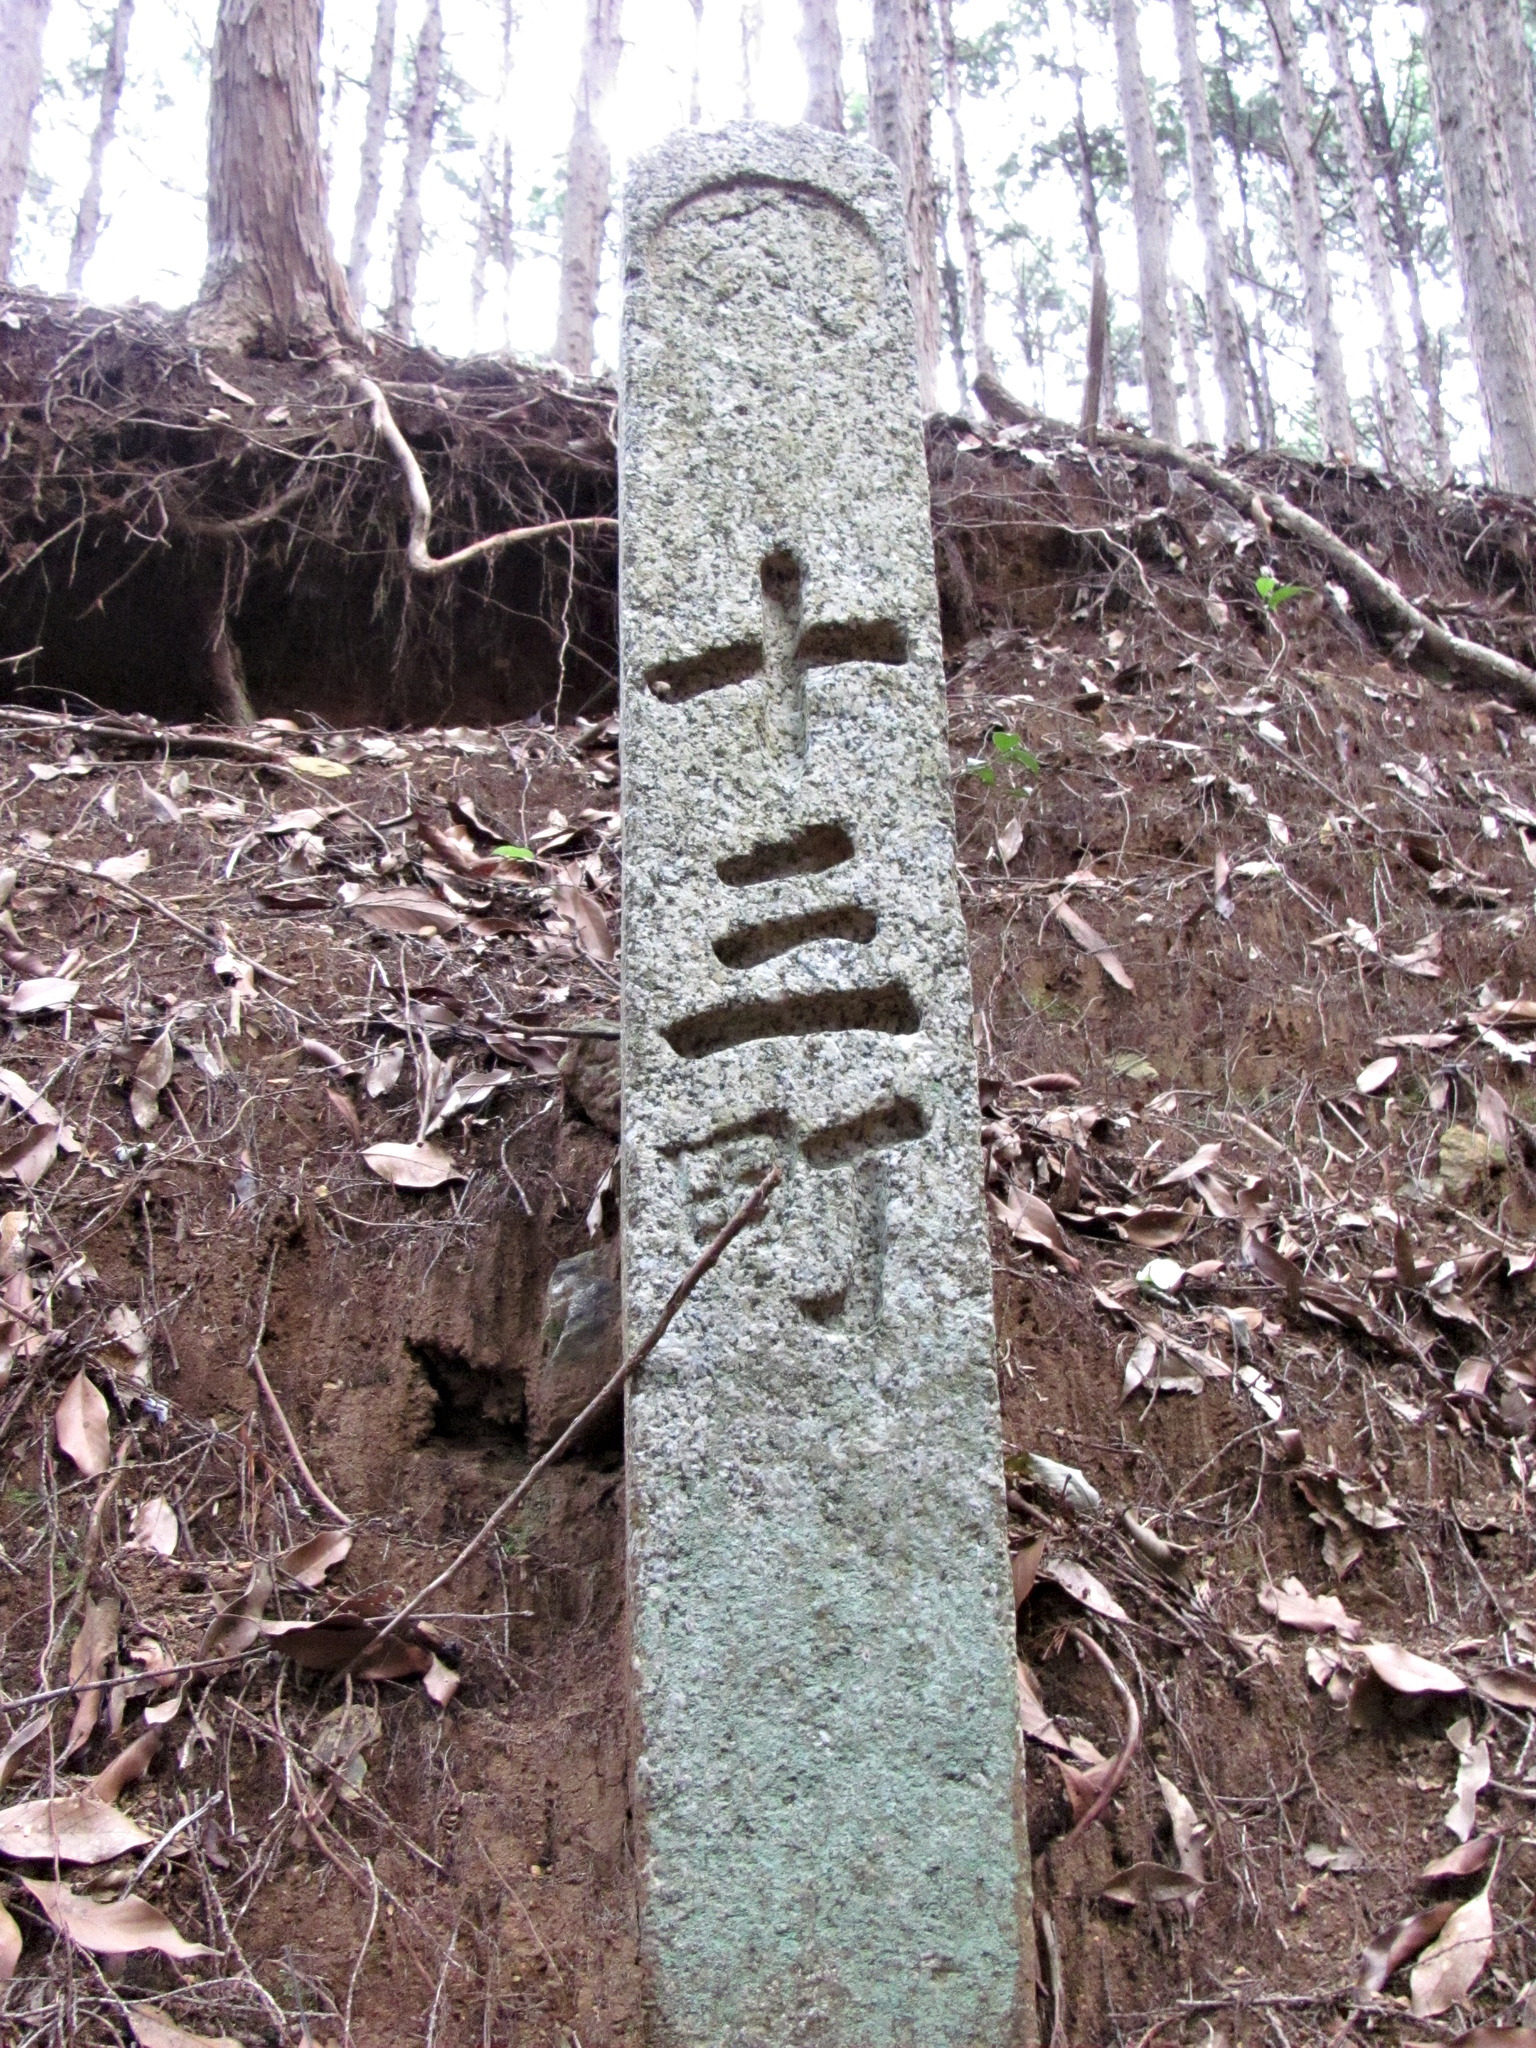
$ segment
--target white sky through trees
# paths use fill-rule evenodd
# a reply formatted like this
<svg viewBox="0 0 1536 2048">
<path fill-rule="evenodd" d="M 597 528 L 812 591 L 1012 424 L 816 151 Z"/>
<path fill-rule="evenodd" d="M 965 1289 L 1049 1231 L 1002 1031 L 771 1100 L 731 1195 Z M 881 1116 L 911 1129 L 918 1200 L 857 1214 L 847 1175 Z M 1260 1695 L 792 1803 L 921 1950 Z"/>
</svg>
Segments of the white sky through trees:
<svg viewBox="0 0 1536 2048">
<path fill-rule="evenodd" d="M 559 194 L 585 15 L 581 0 L 522 0 L 514 36 L 510 112 L 518 260 L 507 291 L 494 268 L 478 335 L 471 324 L 470 279 L 481 146 L 495 119 L 501 10 L 497 0 L 443 0 L 446 109 L 423 190 L 426 231 L 415 311 L 418 338 L 451 357 L 505 346 L 528 358 L 548 351 L 555 329 Z M 997 90 L 965 101 L 966 139 L 989 284 L 989 334 L 1004 379 L 1027 401 L 1070 419 L 1080 406 L 1088 275 L 1073 183 L 1059 164 L 1028 183 L 1030 154 L 1070 120 L 1071 85 L 1038 61 L 1068 62 L 1066 0 L 1042 0 L 1039 30 L 1018 32 Z M 119 128 L 105 165 L 102 239 L 84 282 L 89 299 L 107 304 L 139 298 L 174 307 L 194 296 L 203 271 L 207 64 L 216 0 L 137 0 Z M 47 86 L 34 131 L 31 179 L 13 273 L 19 283 L 60 291 L 96 113 L 97 78 L 110 14 L 106 0 L 54 0 L 46 46 Z M 694 33 L 690 0 L 624 0 L 624 62 L 605 120 L 619 182 L 626 159 L 687 120 Z M 375 7 L 371 0 L 327 0 L 322 138 L 331 155 L 331 216 L 338 249 L 349 243 Z M 421 0 L 401 0 L 386 177 L 371 253 L 368 321 L 376 324 L 388 292 L 389 245 L 401 177 L 401 121 Z M 806 89 L 796 45 L 798 0 L 768 0 L 753 93 L 759 117 L 782 122 L 800 117 Z M 1346 222 L 1331 257 L 1351 395 L 1368 401 L 1378 322 L 1369 301 L 1364 261 Z M 715 126 L 742 111 L 740 0 L 705 0 L 701 71 L 702 119 Z M 1267 316 L 1282 440 L 1308 441 L 1313 393 L 1300 308 L 1285 326 Z M 1135 328 L 1136 254 L 1128 206 L 1113 195 L 1100 201 L 1117 336 Z M 1444 389 L 1456 460 L 1475 471 L 1485 436 L 1460 333 L 1452 337 Z M 1119 131 L 1112 44 L 1077 8 L 1089 125 Z M 1182 163 L 1164 141 L 1173 208 L 1172 267 L 1193 291 L 1203 290 L 1202 254 Z M 1014 313 L 1014 252 L 1024 235 L 1048 294 L 1066 303 L 1034 307 L 1044 351 L 1026 363 Z M 1142 57 L 1158 101 L 1177 101 L 1172 22 L 1161 0 L 1142 0 Z M 869 0 L 841 0 L 845 90 L 852 105 L 862 103 Z M 1277 284 L 1296 281 L 1273 189 L 1266 191 L 1257 239 L 1260 268 Z M 617 212 L 611 218 L 596 346 L 600 366 L 615 357 Z M 1388 88 L 1408 42 L 1405 10 L 1385 4 L 1375 14 L 1376 42 Z M 1008 14 L 1006 0 L 954 0 L 957 37 L 974 41 Z M 1430 327 L 1459 327 L 1460 293 L 1423 274 Z M 1138 354 L 1122 352 L 1120 408 L 1145 416 Z M 1308 43 L 1307 66 L 1319 115 L 1329 83 L 1320 36 Z M 933 127 L 937 174 L 947 181 L 948 124 L 936 108 Z M 1206 416 L 1221 416 L 1213 367 L 1202 346 Z M 941 358 L 941 403 L 957 399 L 947 341 Z M 1236 220 L 1228 157 L 1218 141 L 1228 221 Z M 1023 167 L 999 197 L 999 170 L 1012 157 Z M 1273 83 L 1258 65 L 1238 91 Z M 960 262 L 958 228 L 949 220 L 950 252 Z"/>
</svg>

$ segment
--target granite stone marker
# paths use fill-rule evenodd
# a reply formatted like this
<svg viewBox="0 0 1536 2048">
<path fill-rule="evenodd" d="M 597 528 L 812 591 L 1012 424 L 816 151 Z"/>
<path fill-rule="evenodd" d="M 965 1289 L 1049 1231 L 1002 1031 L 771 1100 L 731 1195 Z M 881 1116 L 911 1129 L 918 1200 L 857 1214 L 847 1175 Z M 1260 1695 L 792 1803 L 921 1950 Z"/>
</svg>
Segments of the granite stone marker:
<svg viewBox="0 0 1536 2048">
<path fill-rule="evenodd" d="M 939 623 L 898 187 L 884 159 L 819 131 L 748 126 L 676 137 L 635 166 L 626 195 L 620 433 L 624 824 L 623 1021 L 623 1264 L 626 1343 L 644 1336 L 674 1283 L 773 1162 L 784 1172 L 766 1221 L 740 1237 L 690 1298 L 631 1390 L 628 1410 L 629 1593 L 636 1717 L 634 1781 L 649 2039 L 665 2048 L 995 2048 L 1032 2039 L 1034 1968 L 967 948 L 957 894 Z"/>
</svg>

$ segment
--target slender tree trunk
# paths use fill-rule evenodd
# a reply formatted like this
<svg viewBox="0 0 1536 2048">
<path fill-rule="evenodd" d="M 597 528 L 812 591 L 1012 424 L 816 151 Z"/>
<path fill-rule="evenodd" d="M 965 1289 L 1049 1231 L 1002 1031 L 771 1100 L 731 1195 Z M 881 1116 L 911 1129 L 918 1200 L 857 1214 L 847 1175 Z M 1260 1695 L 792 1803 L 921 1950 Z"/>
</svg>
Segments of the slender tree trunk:
<svg viewBox="0 0 1536 2048">
<path fill-rule="evenodd" d="M 283 354 L 297 341 L 332 345 L 338 333 L 356 344 L 361 335 L 329 234 L 319 143 L 320 0 L 219 0 L 211 64 L 208 176 L 208 259 L 200 298 L 189 322 L 189 336 L 201 345 Z"/>
<path fill-rule="evenodd" d="M 741 78 L 742 117 L 749 120 L 755 118 L 755 87 L 760 61 L 763 30 L 763 0 L 740 0 Z"/>
<path fill-rule="evenodd" d="M 66 274 L 67 290 L 80 292 L 84 271 L 95 251 L 100 234 L 102 177 L 106 152 L 114 136 L 125 79 L 127 50 L 134 0 L 116 0 L 103 74 L 97 122 L 92 136 L 87 177 L 77 214 Z"/>
<path fill-rule="evenodd" d="M 996 364 L 986 336 L 986 295 L 965 148 L 962 122 L 960 80 L 952 16 L 952 0 L 937 0 L 938 21 L 954 167 L 955 204 L 966 274 L 966 291 L 972 347 L 977 375 L 997 376 Z M 962 397 L 966 389 L 962 378 Z"/>
<path fill-rule="evenodd" d="M 1080 431 L 1091 446 L 1096 435 L 1104 405 L 1103 395 L 1106 364 L 1110 363 L 1108 289 L 1102 253 L 1092 257 L 1089 314 L 1084 391 L 1080 420 Z"/>
<path fill-rule="evenodd" d="M 1466 304 L 1469 333 L 1490 440 L 1491 474 L 1498 487 L 1536 496 L 1536 312 L 1529 255 L 1521 230 L 1508 144 L 1501 125 L 1482 8 L 1459 0 L 1425 0 L 1425 43 L 1448 217 Z"/>
<path fill-rule="evenodd" d="M 421 186 L 430 157 L 438 115 L 442 49 L 442 21 L 440 0 L 428 0 L 415 50 L 413 91 L 406 122 L 406 145 L 400 203 L 395 222 L 391 300 L 385 316 L 385 328 L 402 341 L 410 341 L 413 326 L 415 291 L 422 241 Z"/>
<path fill-rule="evenodd" d="M 1294 242 L 1303 282 L 1303 303 L 1312 348 L 1313 374 L 1321 433 L 1330 454 L 1349 462 L 1357 455 L 1341 347 L 1333 315 L 1331 280 L 1306 93 L 1295 26 L 1289 0 L 1263 0 L 1278 77 L 1282 139 L 1289 169 Z"/>
<path fill-rule="evenodd" d="M 1497 93 L 1497 116 L 1506 141 L 1517 212 L 1528 256 L 1536 273 L 1536 93 L 1529 47 L 1524 30 L 1520 0 L 1480 0 L 1489 51 L 1490 74 Z"/>
<path fill-rule="evenodd" d="M 1189 171 L 1196 215 L 1204 247 L 1205 300 L 1218 384 L 1222 396 L 1225 439 L 1228 447 L 1247 448 L 1250 437 L 1250 424 L 1243 378 L 1241 325 L 1231 288 L 1227 231 L 1223 221 L 1205 79 L 1200 57 L 1193 0 L 1172 0 Z"/>
<path fill-rule="evenodd" d="M 1371 86 L 1366 112 L 1369 138 L 1385 195 L 1385 221 L 1397 266 L 1405 282 L 1414 341 L 1416 370 L 1425 405 L 1434 473 L 1442 483 L 1451 475 L 1450 450 L 1441 394 L 1442 350 L 1438 336 L 1431 336 L 1421 299 L 1418 271 L 1421 238 L 1419 224 L 1410 217 L 1402 188 L 1369 17 L 1365 26 L 1365 45 L 1370 64 Z"/>
<path fill-rule="evenodd" d="M 481 161 L 477 201 L 477 229 L 470 283 L 472 329 L 478 346 L 488 266 L 494 255 L 510 280 L 512 253 L 510 209 L 510 174 L 509 105 L 512 71 L 511 53 L 514 22 L 511 0 L 501 0 L 501 47 L 499 85 L 494 122 Z"/>
<path fill-rule="evenodd" d="M 965 338 L 965 314 L 962 303 L 960 275 L 951 253 L 945 215 L 939 215 L 940 271 L 945 326 L 948 334 L 951 355 L 962 411 L 971 412 Z"/>
<path fill-rule="evenodd" d="M 560 288 L 554 356 L 578 377 L 590 375 L 593 353 L 593 335 L 605 223 L 609 209 L 611 165 L 608 147 L 597 125 L 596 114 L 616 81 L 622 47 L 621 0 L 588 0 L 581 72 L 567 162 L 567 179 L 562 226 Z"/>
<path fill-rule="evenodd" d="M 1231 77 L 1231 54 L 1219 0 L 1212 11 L 1218 45 L 1219 65 L 1242 226 L 1240 266 L 1233 265 L 1248 285 L 1253 297 L 1253 318 L 1248 322 L 1234 297 L 1243 343 L 1243 362 L 1256 434 L 1260 447 L 1274 446 L 1276 438 L 1275 410 L 1269 375 L 1267 345 L 1254 251 L 1243 129 Z"/>
<path fill-rule="evenodd" d="M 368 83 L 359 182 L 347 269 L 348 285 L 353 302 L 360 315 L 367 304 L 366 281 L 370 242 L 382 188 L 382 164 L 390 105 L 396 26 L 396 0 L 378 0 Z"/>
<path fill-rule="evenodd" d="M 915 323 L 919 402 L 926 413 L 936 409 L 939 347 L 939 292 L 936 255 L 937 221 L 932 172 L 930 110 L 931 70 L 928 0 L 874 0 L 869 60 L 869 116 L 871 141 L 898 166 L 905 214 L 909 280 Z"/>
<path fill-rule="evenodd" d="M 1424 466 L 1415 408 L 1395 308 L 1391 261 L 1384 236 L 1374 172 L 1356 85 L 1349 61 L 1347 33 L 1340 0 L 1322 0 L 1326 37 L 1335 84 L 1334 100 L 1349 168 L 1355 218 L 1367 264 L 1370 287 L 1381 329 L 1382 357 L 1386 372 L 1385 409 L 1391 431 L 1387 459 L 1412 477 L 1421 474 Z"/>
<path fill-rule="evenodd" d="M 1175 272 L 1170 278 L 1175 324 L 1183 366 L 1196 444 L 1207 444 L 1208 438 L 1199 355 L 1196 345 L 1187 292 L 1180 278 Z"/>
<path fill-rule="evenodd" d="M 0 0 L 0 284 L 9 279 L 20 210 L 29 165 L 33 117 L 43 84 L 43 44 L 50 0 Z"/>
<path fill-rule="evenodd" d="M 1120 109 L 1125 137 L 1138 256 L 1142 354 L 1151 430 L 1155 437 L 1177 444 L 1180 439 L 1168 295 L 1167 254 L 1167 200 L 1140 51 L 1136 0 L 1111 0 Z"/>
<path fill-rule="evenodd" d="M 842 44 L 836 0 L 800 0 L 801 25 L 797 41 L 806 73 L 808 92 L 804 120 L 809 124 L 842 134 L 845 127 L 842 81 Z"/>
<path fill-rule="evenodd" d="M 704 0 L 690 0 L 694 21 L 689 104 L 689 126 L 699 126 L 701 119 L 701 77 L 702 31 Z"/>
<path fill-rule="evenodd" d="M 1089 355 L 1097 337 L 1100 354 L 1097 378 L 1090 376 L 1085 391 L 1085 409 L 1090 396 L 1096 401 L 1092 419 L 1084 415 L 1084 432 L 1113 417 L 1116 404 L 1116 376 L 1113 356 L 1109 294 L 1098 209 L 1092 145 L 1086 118 L 1083 93 L 1083 73 L 1077 45 L 1077 18 L 1074 0 L 1067 0 L 1071 69 L 1075 97 L 1074 130 L 1077 146 L 1077 178 L 1080 217 L 1089 254 L 1090 280 Z"/>
</svg>

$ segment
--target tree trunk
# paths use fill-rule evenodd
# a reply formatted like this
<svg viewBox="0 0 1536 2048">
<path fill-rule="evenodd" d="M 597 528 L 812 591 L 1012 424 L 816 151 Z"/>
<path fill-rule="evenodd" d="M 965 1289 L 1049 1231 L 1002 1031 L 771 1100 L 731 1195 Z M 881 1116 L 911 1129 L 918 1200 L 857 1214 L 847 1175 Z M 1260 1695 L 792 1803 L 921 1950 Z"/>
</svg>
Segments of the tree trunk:
<svg viewBox="0 0 1536 2048">
<path fill-rule="evenodd" d="M 1241 266 L 1234 262 L 1234 273 L 1242 276 L 1253 292 L 1253 317 L 1246 321 L 1234 295 L 1243 342 L 1243 361 L 1257 440 L 1261 447 L 1273 446 L 1276 440 L 1275 410 L 1269 374 L 1267 342 L 1258 290 L 1246 165 L 1241 123 L 1231 75 L 1232 55 L 1219 0 L 1211 10 L 1218 43 L 1219 67 L 1232 155 L 1234 181 L 1238 192 L 1242 225 L 1240 249 Z"/>
<path fill-rule="evenodd" d="M 511 0 L 502 0 L 500 76 L 495 116 L 481 161 L 477 203 L 477 231 L 470 283 L 472 326 L 476 347 L 481 345 L 481 317 L 485 300 L 487 267 L 493 258 L 501 265 L 509 286 L 513 259 L 511 224 L 511 154 L 509 136 L 512 37 L 514 22 Z"/>
<path fill-rule="evenodd" d="M 80 292 L 84 271 L 95 251 L 100 234 L 102 174 L 106 152 L 114 136 L 116 120 L 124 86 L 127 50 L 134 0 L 117 0 L 104 66 L 97 119 L 90 147 L 88 172 L 77 215 L 66 274 L 67 290 Z"/>
<path fill-rule="evenodd" d="M 940 276 L 944 322 L 949 338 L 951 357 L 962 409 L 968 413 L 972 411 L 966 358 L 965 323 L 959 272 L 950 251 L 946 220 L 940 216 Z"/>
<path fill-rule="evenodd" d="M 1508 146 L 1498 115 L 1482 9 L 1459 0 L 1425 0 L 1425 44 L 1448 218 L 1465 297 L 1469 333 L 1490 440 L 1491 473 L 1496 486 L 1536 496 L 1536 316 L 1529 256 L 1521 231 Z"/>
<path fill-rule="evenodd" d="M 219 0 L 211 65 L 208 179 L 208 258 L 201 295 L 189 322 L 189 337 L 201 345 L 285 355 L 295 342 L 333 344 L 338 333 L 354 344 L 362 339 L 329 233 L 318 137 L 320 0 Z"/>
<path fill-rule="evenodd" d="M 1417 374 L 1424 398 L 1435 477 L 1443 483 L 1450 477 L 1452 467 L 1441 393 L 1442 347 L 1439 336 L 1431 336 L 1423 309 L 1418 276 L 1418 260 L 1422 247 L 1421 222 L 1410 217 L 1402 189 L 1369 17 L 1364 38 L 1371 71 L 1371 91 L 1367 106 L 1368 135 L 1386 194 L 1385 220 L 1397 266 L 1407 288 Z"/>
<path fill-rule="evenodd" d="M 809 124 L 843 134 L 845 126 L 842 81 L 842 45 L 836 0 L 800 0 L 801 26 L 797 40 L 807 78 L 808 93 L 804 119 Z"/>
<path fill-rule="evenodd" d="M 1113 417 L 1116 401 L 1116 377 L 1113 355 L 1109 294 L 1098 211 L 1092 145 L 1086 119 L 1083 92 L 1083 72 L 1078 53 L 1076 8 L 1073 0 L 1068 0 L 1067 9 L 1070 43 L 1071 74 L 1075 95 L 1074 128 L 1078 152 L 1077 173 L 1080 217 L 1089 254 L 1090 280 L 1089 347 L 1091 358 L 1096 336 L 1100 355 L 1097 377 L 1090 376 L 1085 387 L 1084 432 Z M 1091 419 L 1085 409 L 1091 396 L 1095 407 Z"/>
<path fill-rule="evenodd" d="M 1194 430 L 1194 439 L 1197 444 L 1208 444 L 1207 424 L 1204 405 L 1200 362 L 1185 287 L 1177 274 L 1172 274 L 1170 280 L 1176 328 Z"/>
<path fill-rule="evenodd" d="M 406 121 L 406 145 L 400 202 L 395 225 L 390 304 L 385 317 L 385 328 L 402 341 L 411 340 L 416 283 L 422 240 L 421 186 L 430 157 L 438 117 L 442 51 L 442 21 L 440 0 L 428 0 L 415 50 L 413 91 Z"/>
<path fill-rule="evenodd" d="M 49 0 L 0 0 L 0 284 L 9 279 L 20 209 L 28 172 L 33 118 L 43 83 L 43 39 L 49 12 Z"/>
<path fill-rule="evenodd" d="M 937 219 L 932 177 L 930 111 L 931 74 L 928 0 L 874 0 L 869 58 L 869 116 L 871 141 L 898 166 L 905 213 L 909 284 L 914 312 L 919 402 L 926 413 L 936 409 L 939 347 L 939 294 L 936 253 Z"/>
<path fill-rule="evenodd" d="M 1195 214 L 1203 240 L 1206 313 L 1211 332 L 1218 386 L 1222 396 L 1225 437 L 1228 447 L 1247 448 L 1250 438 L 1250 423 L 1244 383 L 1242 333 L 1231 285 L 1227 233 L 1223 219 L 1204 74 L 1200 59 L 1193 0 L 1173 0 L 1173 15 L 1186 134 L 1186 147 Z"/>
<path fill-rule="evenodd" d="M 742 117 L 749 120 L 755 118 L 755 83 L 760 61 L 763 26 L 763 0 L 740 0 L 741 70 Z"/>
<path fill-rule="evenodd" d="M 1108 295 L 1102 254 L 1093 256 L 1092 262 L 1084 392 L 1080 420 L 1080 431 L 1091 446 L 1095 439 L 1103 407 L 1103 388 L 1106 363 L 1110 361 Z"/>
<path fill-rule="evenodd" d="M 963 136 L 959 72 L 952 18 L 952 0 L 937 0 L 940 41 L 953 155 L 956 212 L 964 261 L 972 350 L 978 375 L 996 376 L 997 368 L 986 336 L 986 295 Z M 966 389 L 962 378 L 962 398 Z"/>
<path fill-rule="evenodd" d="M 621 54 L 621 0 L 588 0 L 580 79 L 567 162 L 567 180 L 562 223 L 560 287 L 554 356 L 578 377 L 590 375 L 593 353 L 593 335 L 604 232 L 610 201 L 610 155 L 596 120 L 598 110 L 615 83 Z"/>
<path fill-rule="evenodd" d="M 1295 26 L 1289 0 L 1263 0 L 1278 77 L 1282 140 L 1289 169 L 1294 243 L 1303 283 L 1303 303 L 1310 339 L 1320 431 L 1328 451 L 1337 458 L 1352 462 L 1357 454 L 1341 348 L 1333 316 L 1331 282 L 1306 93 Z"/>
<path fill-rule="evenodd" d="M 1167 253 L 1167 200 L 1140 51 L 1136 0 L 1111 0 L 1116 55 L 1119 100 L 1125 137 L 1138 256 L 1141 345 L 1151 430 L 1155 438 L 1177 443 L 1180 439 L 1168 298 Z"/>
<path fill-rule="evenodd" d="M 1340 0 L 1322 0 L 1326 36 L 1335 85 L 1334 99 L 1349 169 L 1355 218 L 1366 260 L 1370 288 L 1381 329 L 1383 362 L 1386 370 L 1385 408 L 1391 433 L 1386 452 L 1388 464 L 1411 476 L 1422 475 L 1424 466 L 1417 420 L 1395 308 L 1391 262 L 1383 231 L 1373 166 L 1348 51 L 1348 43 Z"/>
<path fill-rule="evenodd" d="M 390 105 L 396 25 L 396 0 L 378 0 L 375 29 L 369 73 L 359 182 L 347 269 L 349 293 L 360 317 L 367 303 L 366 282 L 370 239 L 377 214 L 382 182 L 382 163 Z"/>
<path fill-rule="evenodd" d="M 1523 25 L 1520 0 L 1481 0 L 1489 54 L 1490 74 L 1497 92 L 1497 111 L 1508 152 L 1518 218 L 1529 261 L 1536 275 L 1536 87 L 1533 83 L 1531 57 Z"/>
<path fill-rule="evenodd" d="M 689 105 L 689 126 L 699 126 L 701 118 L 701 77 L 702 31 L 704 0 L 690 0 L 694 21 L 694 25 Z"/>
</svg>

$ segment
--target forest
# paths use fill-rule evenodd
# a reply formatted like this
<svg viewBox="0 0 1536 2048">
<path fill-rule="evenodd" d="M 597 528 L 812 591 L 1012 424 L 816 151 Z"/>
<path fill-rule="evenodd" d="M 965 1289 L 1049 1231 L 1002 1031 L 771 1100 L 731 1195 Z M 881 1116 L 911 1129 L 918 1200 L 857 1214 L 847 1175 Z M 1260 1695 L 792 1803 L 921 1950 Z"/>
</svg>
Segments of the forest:
<svg viewBox="0 0 1536 2048">
<path fill-rule="evenodd" d="M 328 230 L 357 320 L 456 357 L 496 347 L 559 361 L 578 376 L 612 353 L 615 227 L 611 187 L 629 150 L 686 121 L 800 117 L 868 137 L 903 167 L 925 403 L 971 404 L 974 377 L 994 374 L 1023 401 L 1052 414 L 1139 423 L 1159 438 L 1237 448 L 1283 445 L 1439 480 L 1458 468 L 1521 491 L 1536 479 L 1530 191 L 1536 186 L 1530 56 L 1518 0 L 1383 6 L 1370 0 L 1158 0 L 928 0 L 766 6 L 762 0 L 620 1 L 551 10 L 426 6 L 418 17 L 382 0 L 371 17 L 341 1 L 283 19 L 303 81 L 281 143 L 313 159 L 313 218 Z M 218 108 L 243 79 L 232 16 L 171 0 L 6 0 L 0 19 L 0 271 L 34 288 L 182 302 L 216 287 L 227 181 L 260 176 Z"/>
<path fill-rule="evenodd" d="M 879 1160 L 928 1130 L 905 1097 L 795 1155 L 784 1118 L 740 1127 L 777 1162 L 671 1285 L 660 1322 L 623 1334 L 621 1002 L 647 789 L 619 717 L 619 213 L 627 165 L 676 129 L 803 122 L 883 153 L 893 303 L 912 299 L 911 521 L 929 627 L 931 760 L 873 723 L 849 748 L 847 818 L 714 859 L 703 890 L 841 886 L 872 786 L 924 789 L 958 903 L 950 973 L 979 1301 L 997 1342 L 983 1370 L 993 1522 L 1002 1773 L 1033 1910 L 1016 1914 L 1015 2048 L 1536 2048 L 1536 85 L 1520 0 L 422 0 L 0 0 L 0 2042 L 13 2048 L 627 2048 L 659 2040 L 638 1756 L 625 1380 L 642 1392 L 668 1318 L 777 1228 L 786 1171 L 865 1191 L 877 1251 L 899 1209 Z M 894 1691 L 927 1681 L 900 1623 L 913 1530 L 944 1507 L 928 1441 L 909 1423 L 905 1466 L 859 1457 Z M 772 911 L 765 953 L 688 928 L 726 973 L 868 953 L 881 918 L 831 897 Z M 790 697 L 800 576 L 765 558 L 761 617 Z M 908 640 L 858 614 L 822 652 L 883 674 L 909 667 Z M 816 1288 L 804 1356 L 845 1337 L 845 1297 Z M 727 1620 L 747 1594 L 722 1516 Z M 724 694 L 756 676 L 659 667 Z M 970 1532 L 925 1586 L 975 1571 Z"/>
</svg>

